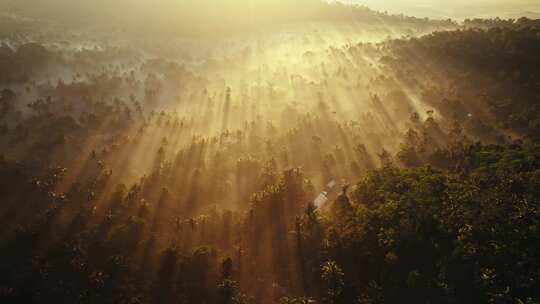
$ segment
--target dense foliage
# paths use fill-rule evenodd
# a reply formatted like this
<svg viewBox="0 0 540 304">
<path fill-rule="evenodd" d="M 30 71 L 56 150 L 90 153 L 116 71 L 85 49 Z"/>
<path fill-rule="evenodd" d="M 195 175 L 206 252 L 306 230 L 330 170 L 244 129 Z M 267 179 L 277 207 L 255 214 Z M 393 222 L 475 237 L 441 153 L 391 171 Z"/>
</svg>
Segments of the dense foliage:
<svg viewBox="0 0 540 304">
<path fill-rule="evenodd" d="M 226 41 L 204 51 L 223 53 L 203 60 L 196 53 L 156 44 L 133 51 L 131 41 L 110 46 L 103 37 L 90 48 L 61 41 L 58 37 L 16 38 L 0 46 L 0 222 L 0 303 L 334 303 L 536 303 L 540 301 L 540 53 L 540 30 L 535 21 L 467 20 L 461 29 L 371 43 L 349 43 L 358 36 L 334 28 L 300 33 L 296 36 L 276 35 L 254 44 Z M 418 33 L 430 22 L 402 17 L 399 22 L 418 23 Z M 85 37 L 74 36 L 72 40 L 84 46 Z M 183 59 L 175 61 L 164 55 L 169 52 Z"/>
</svg>

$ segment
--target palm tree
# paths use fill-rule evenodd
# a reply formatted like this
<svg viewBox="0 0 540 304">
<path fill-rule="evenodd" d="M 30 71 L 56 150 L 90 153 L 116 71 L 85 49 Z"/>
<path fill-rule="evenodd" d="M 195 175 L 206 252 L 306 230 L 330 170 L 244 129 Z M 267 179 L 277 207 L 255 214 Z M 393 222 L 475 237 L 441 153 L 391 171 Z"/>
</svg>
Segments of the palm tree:
<svg viewBox="0 0 540 304">
<path fill-rule="evenodd" d="M 342 296 L 344 287 L 344 274 L 341 268 L 335 261 L 329 260 L 323 264 L 322 269 L 322 278 L 327 288 L 326 293 L 325 302 L 330 304 L 334 304 L 341 303 Z"/>
</svg>

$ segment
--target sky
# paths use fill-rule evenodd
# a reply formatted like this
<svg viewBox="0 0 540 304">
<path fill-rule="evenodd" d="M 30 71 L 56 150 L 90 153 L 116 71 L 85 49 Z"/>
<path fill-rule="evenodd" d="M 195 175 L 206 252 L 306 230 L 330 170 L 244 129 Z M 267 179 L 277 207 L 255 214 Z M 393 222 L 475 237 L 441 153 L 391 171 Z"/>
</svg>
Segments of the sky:
<svg viewBox="0 0 540 304">
<path fill-rule="evenodd" d="M 497 16 L 505 18 L 513 18 L 525 14 L 531 17 L 540 18 L 540 0 L 339 0 L 343 2 L 362 4 L 377 10 L 386 11 L 393 13 L 402 13 L 422 17 L 432 17 L 447 18 L 445 17 L 460 19 L 478 17 L 493 17 Z"/>
</svg>

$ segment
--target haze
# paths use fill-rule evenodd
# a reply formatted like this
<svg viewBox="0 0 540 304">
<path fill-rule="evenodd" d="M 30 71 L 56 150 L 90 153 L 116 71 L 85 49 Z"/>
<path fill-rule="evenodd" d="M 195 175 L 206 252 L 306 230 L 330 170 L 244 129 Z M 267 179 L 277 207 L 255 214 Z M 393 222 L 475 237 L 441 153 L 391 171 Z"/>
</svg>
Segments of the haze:
<svg viewBox="0 0 540 304">
<path fill-rule="evenodd" d="M 539 12 L 537 1 L 354 0 L 354 6 L 331 0 L 0 0 L 0 289 L 0 303 L 63 304 L 381 304 L 409 303 L 468 304 L 540 304 L 540 19 L 522 18 Z"/>
<path fill-rule="evenodd" d="M 52 18 L 58 18 L 66 15 L 75 19 L 96 14 L 102 16 L 111 15 L 122 16 L 128 11 L 131 18 L 145 16 L 150 13 L 160 15 L 169 15 L 174 12 L 190 17 L 205 15 L 217 19 L 234 11 L 246 16 L 251 13 L 264 11 L 267 15 L 289 13 L 293 13 L 301 15 L 319 5 L 310 0 L 290 1 L 279 0 L 275 1 L 261 0 L 220 0 L 206 1 L 172 0 L 97 1 L 38 0 L 15 1 L 11 0 L 0 0 L 0 4 L 3 11 L 15 11 L 40 16 L 53 13 Z M 511 18 L 523 16 L 538 18 L 540 14 L 540 1 L 532 0 L 458 0 L 454 1 L 426 0 L 327 0 L 327 2 L 339 2 L 351 4 L 364 5 L 375 10 L 420 17 L 462 19 L 476 17 L 492 17 Z M 226 19 L 219 20 L 225 23 L 231 21 Z"/>
<path fill-rule="evenodd" d="M 517 16 L 526 15 L 535 18 L 540 17 L 540 1 L 532 0 L 457 0 L 453 1 L 431 0 L 388 0 L 384 1 L 372 0 L 342 0 L 345 2 L 365 5 L 377 10 L 386 11 L 393 13 L 402 13 L 421 17 L 444 18 L 453 18 L 460 19 L 476 17 L 494 17 L 498 16 L 502 18 L 519 17 Z"/>
</svg>

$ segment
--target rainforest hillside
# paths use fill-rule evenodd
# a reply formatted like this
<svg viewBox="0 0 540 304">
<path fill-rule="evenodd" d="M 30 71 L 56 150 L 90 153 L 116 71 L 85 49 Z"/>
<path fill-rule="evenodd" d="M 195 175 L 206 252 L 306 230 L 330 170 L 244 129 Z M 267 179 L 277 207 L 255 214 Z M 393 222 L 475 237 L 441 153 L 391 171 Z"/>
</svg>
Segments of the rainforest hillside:
<svg viewBox="0 0 540 304">
<path fill-rule="evenodd" d="M 13 303 L 503 303 L 536 303 L 540 301 L 540 24 L 537 20 L 476 19 L 458 22 L 391 16 L 364 8 L 310 1 L 303 8 L 320 7 L 325 16 L 366 14 L 382 22 L 353 23 L 340 17 L 322 20 L 288 19 L 288 26 L 251 33 L 222 28 L 227 35 L 198 37 L 157 29 L 139 34 L 82 26 L 59 30 L 68 20 L 47 18 L 47 11 L 22 10 L 28 2 L 9 3 L 11 11 L 2 18 L 0 55 L 0 260 L 0 303 Z M 272 7 L 291 3 L 263 2 Z M 275 13 L 269 8 L 258 13 Z"/>
</svg>

